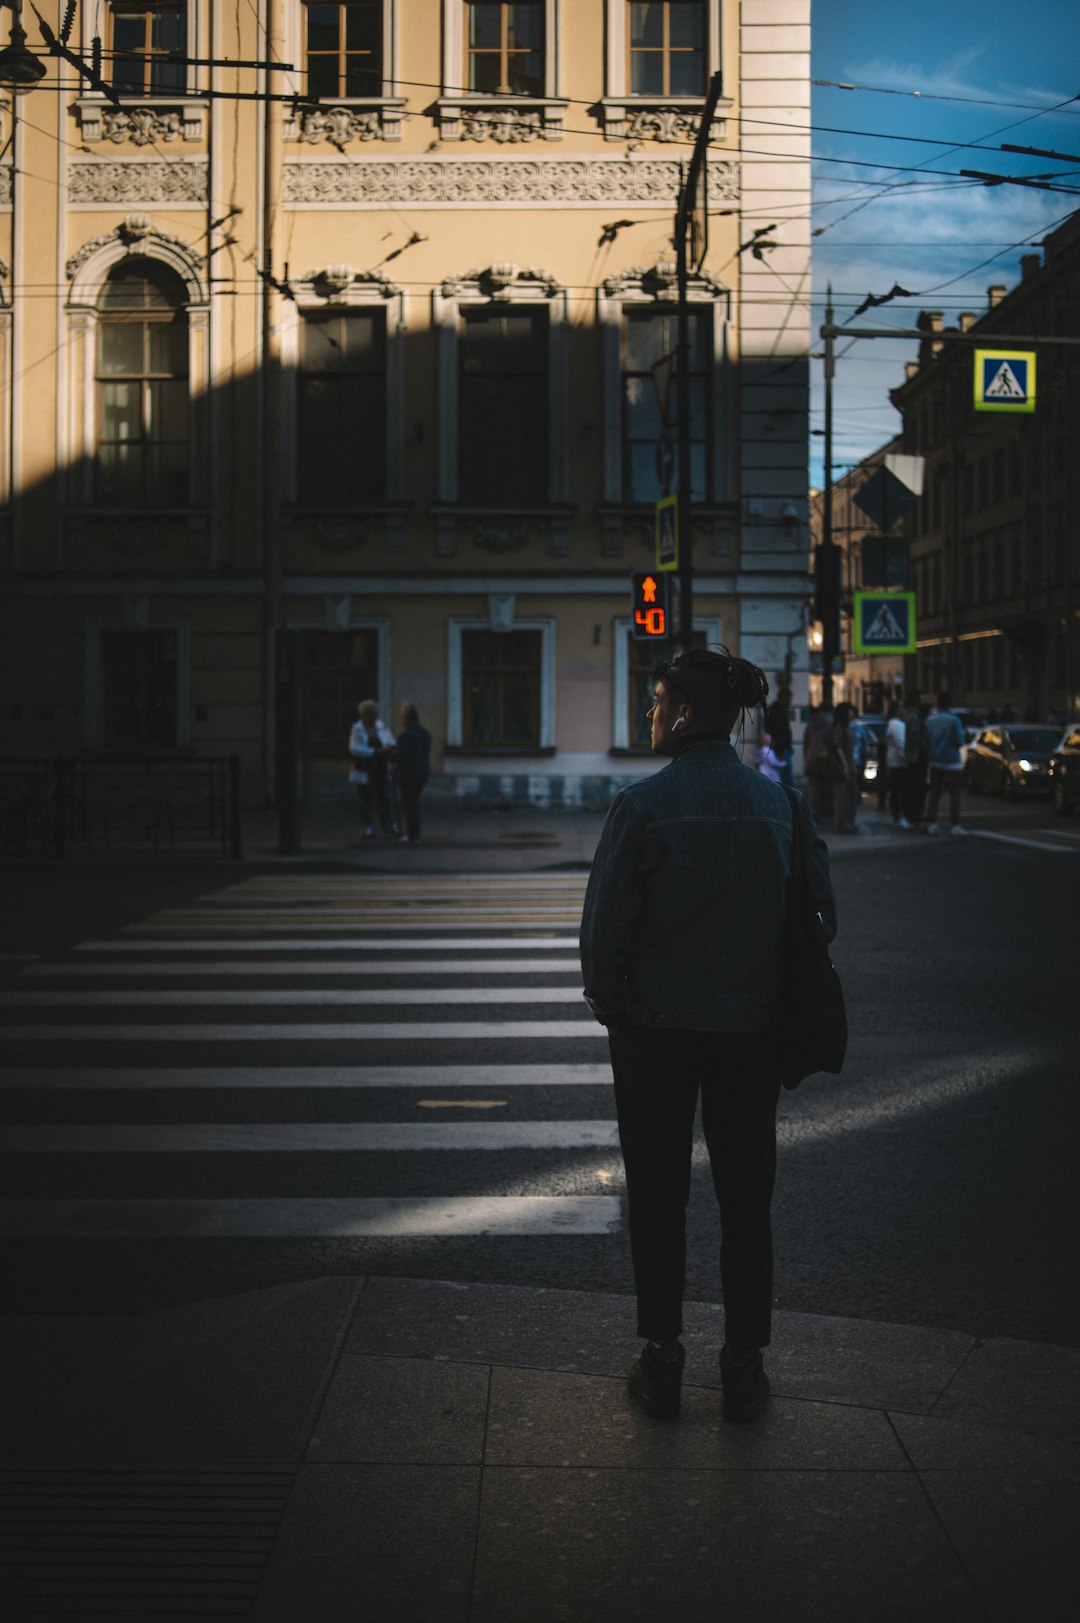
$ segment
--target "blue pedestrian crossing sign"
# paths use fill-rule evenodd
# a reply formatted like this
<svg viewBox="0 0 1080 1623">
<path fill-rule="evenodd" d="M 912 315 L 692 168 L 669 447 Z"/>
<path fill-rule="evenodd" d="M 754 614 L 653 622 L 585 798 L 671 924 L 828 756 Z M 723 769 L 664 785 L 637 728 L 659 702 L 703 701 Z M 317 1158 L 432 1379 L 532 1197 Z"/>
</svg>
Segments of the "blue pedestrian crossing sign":
<svg viewBox="0 0 1080 1623">
<path fill-rule="evenodd" d="M 993 412 L 1034 413 L 1036 394 L 1035 380 L 1036 357 L 1034 352 L 976 349 L 975 354 L 974 387 L 975 411 Z"/>
<path fill-rule="evenodd" d="M 855 593 L 854 598 L 853 642 L 857 654 L 906 654 L 915 652 L 915 593 Z"/>
</svg>

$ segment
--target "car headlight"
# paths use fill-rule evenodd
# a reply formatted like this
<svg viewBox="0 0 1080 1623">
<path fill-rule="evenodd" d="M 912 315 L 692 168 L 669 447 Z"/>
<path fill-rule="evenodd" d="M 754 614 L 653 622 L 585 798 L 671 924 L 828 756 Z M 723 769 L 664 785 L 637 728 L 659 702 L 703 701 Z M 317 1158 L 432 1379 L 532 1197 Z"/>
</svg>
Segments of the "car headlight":
<svg viewBox="0 0 1080 1623">
<path fill-rule="evenodd" d="M 878 766 L 876 761 L 872 761 L 867 763 L 864 769 L 864 777 L 867 781 L 876 779 L 878 771 Z"/>
<path fill-rule="evenodd" d="M 1030 773 L 1038 770 L 1037 764 L 1027 759 L 1021 758 L 1018 763 L 1020 770 L 1026 773 Z"/>
</svg>

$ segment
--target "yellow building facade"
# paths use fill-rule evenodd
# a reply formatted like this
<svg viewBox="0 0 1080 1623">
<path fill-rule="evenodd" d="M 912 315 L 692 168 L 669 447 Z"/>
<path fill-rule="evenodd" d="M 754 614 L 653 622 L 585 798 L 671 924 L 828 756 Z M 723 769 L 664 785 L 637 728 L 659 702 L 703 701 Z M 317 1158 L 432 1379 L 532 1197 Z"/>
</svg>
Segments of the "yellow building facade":
<svg viewBox="0 0 1080 1623">
<path fill-rule="evenodd" d="M 537 0 L 519 5 L 447 0 L 240 0 L 80 0 L 68 43 L 89 67 L 101 40 L 101 81 L 47 51 L 28 12 L 28 43 L 48 71 L 37 89 L 6 99 L 0 167 L 0 556 L 6 753 L 240 755 L 243 797 L 258 801 L 273 785 L 276 630 L 295 630 L 304 792 L 343 788 L 346 740 L 358 699 L 376 697 L 388 721 L 411 699 L 435 737 L 437 786 L 449 794 L 548 804 L 600 804 L 620 782 L 650 769 L 643 718 L 655 650 L 630 638 L 630 573 L 652 566 L 657 441 L 676 328 L 673 212 L 711 75 L 724 75 L 708 161 L 709 251 L 690 284 L 695 629 L 805 691 L 809 298 L 809 0 Z M 64 9 L 49 0 L 41 15 L 59 33 Z"/>
</svg>

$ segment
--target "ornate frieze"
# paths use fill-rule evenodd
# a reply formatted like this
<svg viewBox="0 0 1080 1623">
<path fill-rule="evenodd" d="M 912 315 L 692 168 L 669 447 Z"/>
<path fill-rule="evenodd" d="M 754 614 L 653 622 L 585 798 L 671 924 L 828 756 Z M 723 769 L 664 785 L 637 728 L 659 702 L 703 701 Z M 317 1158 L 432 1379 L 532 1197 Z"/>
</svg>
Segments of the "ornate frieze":
<svg viewBox="0 0 1080 1623">
<path fill-rule="evenodd" d="M 518 290 L 540 291 L 545 297 L 553 297 L 562 290 L 561 284 L 547 272 L 534 268 L 518 270 L 514 264 L 498 263 L 482 269 L 474 269 L 446 279 L 440 286 L 443 297 L 452 298 L 478 292 L 490 298 L 511 297 Z"/>
<path fill-rule="evenodd" d="M 553 141 L 562 139 L 565 101 L 538 102 L 531 97 L 527 103 L 513 100 L 502 102 L 486 97 L 479 102 L 443 100 L 438 103 L 439 136 L 444 141 L 494 141 L 500 144 L 528 143 L 538 140 Z"/>
<path fill-rule="evenodd" d="M 171 161 L 125 161 L 72 164 L 69 173 L 69 200 L 71 204 L 118 205 L 128 203 L 206 203 L 208 196 L 208 160 L 197 158 Z"/>
<path fill-rule="evenodd" d="M 388 278 L 377 271 L 369 270 L 357 271 L 349 264 L 336 264 L 308 272 L 298 279 L 301 284 L 307 284 L 315 293 L 331 302 L 344 299 L 349 290 L 358 288 L 379 293 L 385 298 L 392 298 L 401 290 Z"/>
<path fill-rule="evenodd" d="M 630 267 L 607 278 L 602 285 L 602 292 L 609 297 L 619 297 L 631 293 L 640 293 L 654 298 L 674 296 L 677 291 L 677 269 L 675 260 L 660 260 L 655 265 Z M 729 289 L 710 273 L 702 272 L 691 275 L 690 282 L 696 296 L 712 294 L 716 296 L 727 294 Z"/>
<path fill-rule="evenodd" d="M 284 121 L 284 139 L 316 145 L 324 142 L 343 151 L 350 141 L 396 141 L 401 139 L 404 98 L 383 99 L 352 101 L 332 106 L 302 109 L 298 106 L 286 113 Z"/>
<path fill-rule="evenodd" d="M 636 97 L 626 101 L 616 98 L 603 101 L 602 108 L 605 137 L 610 140 L 646 140 L 662 142 L 692 142 L 696 139 L 704 105 L 703 98 L 669 99 L 646 101 Z M 709 139 L 714 141 L 724 139 L 726 132 L 726 120 L 722 116 L 714 118 Z M 730 102 L 724 102 L 721 107 L 730 106 Z"/>
<path fill-rule="evenodd" d="M 10 205 L 12 200 L 12 170 L 10 165 L 0 165 L 0 205 Z"/>
<path fill-rule="evenodd" d="M 202 139 L 204 132 L 205 105 L 200 102 L 140 105 L 136 103 L 125 103 L 119 107 L 108 106 L 99 97 L 79 99 L 76 105 L 82 139 L 86 142 L 111 141 L 117 145 L 127 141 L 136 146 L 179 140 L 197 141 Z"/>
<path fill-rule="evenodd" d="M 561 207 L 602 203 L 671 205 L 680 185 L 680 165 L 675 159 L 629 158 L 563 159 L 453 159 L 354 161 L 341 163 L 293 162 L 284 165 L 284 202 L 295 205 L 428 206 L 533 204 Z M 737 201 L 739 193 L 739 164 L 733 160 L 712 160 L 709 164 L 709 202 Z"/>
</svg>

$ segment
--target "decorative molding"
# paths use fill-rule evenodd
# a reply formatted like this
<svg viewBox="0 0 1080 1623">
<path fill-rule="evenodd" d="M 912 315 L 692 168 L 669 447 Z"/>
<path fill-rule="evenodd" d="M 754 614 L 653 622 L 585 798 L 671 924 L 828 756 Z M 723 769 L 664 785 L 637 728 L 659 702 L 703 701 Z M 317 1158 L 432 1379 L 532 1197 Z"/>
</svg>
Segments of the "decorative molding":
<svg viewBox="0 0 1080 1623">
<path fill-rule="evenodd" d="M 479 550 L 501 556 L 520 551 L 533 533 L 547 536 L 550 556 L 565 557 L 569 550 L 569 530 L 572 508 L 556 506 L 528 509 L 480 509 L 448 504 L 434 506 L 431 511 L 436 520 L 436 554 L 440 556 L 456 556 L 460 536 L 470 533 L 474 544 Z"/>
<path fill-rule="evenodd" d="M 297 280 L 311 288 L 314 293 L 330 302 L 344 301 L 347 293 L 354 288 L 377 293 L 388 299 L 400 294 L 400 288 L 379 272 L 372 270 L 355 271 L 349 264 L 338 264 L 307 272 Z"/>
<path fill-rule="evenodd" d="M 547 272 L 534 268 L 519 270 L 514 264 L 501 263 L 482 269 L 474 269 L 446 279 L 441 283 L 441 292 L 444 298 L 454 298 L 471 295 L 493 298 L 513 299 L 524 291 L 553 298 L 563 291 L 560 283 Z"/>
<path fill-rule="evenodd" d="M 501 100 L 485 96 L 481 102 L 440 99 L 437 105 L 440 139 L 447 141 L 467 140 L 519 144 L 538 140 L 557 141 L 562 139 L 566 101 L 538 101 L 534 98 Z"/>
<path fill-rule="evenodd" d="M 662 142 L 695 142 L 704 106 L 704 97 L 677 99 L 648 100 L 636 97 L 632 100 L 606 99 L 601 103 L 605 137 L 609 140 L 648 140 Z M 727 131 L 726 120 L 722 117 L 714 117 L 709 141 L 725 140 Z M 731 105 L 730 100 L 719 104 L 725 109 Z"/>
<path fill-rule="evenodd" d="M 133 215 L 128 217 L 109 233 L 87 241 L 67 260 L 65 268 L 68 279 L 73 281 L 80 270 L 91 258 L 102 250 L 121 244 L 130 252 L 140 250 L 151 253 L 156 249 L 164 248 L 180 254 L 190 263 L 202 264 L 204 256 L 194 253 L 190 245 L 180 237 L 159 232 L 146 216 Z"/>
<path fill-rule="evenodd" d="M 530 527 L 528 519 L 512 519 L 505 517 L 486 519 L 478 517 L 472 521 L 473 538 L 476 546 L 482 550 L 500 555 L 518 551 L 525 545 Z"/>
<path fill-rule="evenodd" d="M 179 139 L 190 142 L 202 140 L 204 130 L 205 107 L 202 103 L 126 104 L 119 108 L 106 107 L 99 99 L 80 99 L 76 104 L 81 136 L 85 142 L 111 141 L 117 144 L 127 141 L 138 147 L 161 141 L 167 142 Z"/>
<path fill-rule="evenodd" d="M 208 159 L 199 158 L 173 161 L 102 161 L 72 164 L 69 171 L 68 198 L 70 204 L 116 205 L 127 203 L 206 203 L 208 199 Z"/>
<path fill-rule="evenodd" d="M 13 192 L 12 181 L 13 170 L 10 164 L 2 164 L 0 168 L 0 206 L 11 204 Z"/>
<path fill-rule="evenodd" d="M 677 269 L 675 260 L 660 260 L 655 265 L 630 267 L 607 278 L 602 285 L 602 293 L 610 297 L 619 297 L 631 293 L 639 293 L 651 298 L 673 297 L 677 294 Z M 707 271 L 690 275 L 689 282 L 696 297 L 718 297 L 727 295 L 730 289 Z"/>
<path fill-rule="evenodd" d="M 83 562 L 87 546 L 95 545 L 126 560 L 137 560 L 151 557 L 166 547 L 181 543 L 195 563 L 209 559 L 209 521 L 206 512 L 189 511 L 185 513 L 170 512 L 140 512 L 133 515 L 71 512 L 65 516 L 64 541 L 73 549 L 78 548 L 78 559 Z M 77 555 L 72 550 L 66 561 L 74 564 Z"/>
<path fill-rule="evenodd" d="M 290 113 L 285 118 L 284 138 L 315 145 L 325 141 L 343 152 L 349 141 L 401 140 L 403 100 L 373 102 L 351 102 Z"/>
<path fill-rule="evenodd" d="M 512 205 L 592 206 L 597 203 L 673 205 L 680 185 L 680 166 L 677 160 L 649 158 L 537 159 L 463 159 L 455 157 L 333 163 L 293 161 L 284 165 L 284 202 L 293 205 L 335 204 L 433 206 L 473 204 Z M 738 201 L 741 169 L 736 159 L 709 161 L 709 203 Z M 136 165 L 102 167 L 143 168 Z"/>
<path fill-rule="evenodd" d="M 313 540 L 320 549 L 329 553 L 339 555 L 359 550 L 366 540 L 368 527 L 365 519 L 360 517 L 343 519 L 313 519 L 311 528 Z"/>
</svg>

